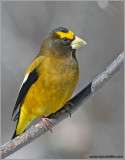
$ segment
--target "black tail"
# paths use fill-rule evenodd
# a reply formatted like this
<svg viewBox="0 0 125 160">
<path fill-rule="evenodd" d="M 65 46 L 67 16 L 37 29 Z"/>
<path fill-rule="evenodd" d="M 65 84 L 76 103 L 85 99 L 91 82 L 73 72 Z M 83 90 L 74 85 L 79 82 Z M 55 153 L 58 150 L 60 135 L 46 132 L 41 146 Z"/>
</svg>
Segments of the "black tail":
<svg viewBox="0 0 125 160">
<path fill-rule="evenodd" d="M 14 121 L 18 120 L 17 121 L 16 127 L 17 129 L 17 126 L 19 121 L 20 113 L 20 109 L 17 114 L 15 116 Z M 18 136 L 16 133 L 16 129 L 15 128 L 15 131 L 11 139 L 11 140 Z"/>
<path fill-rule="evenodd" d="M 15 131 L 11 139 L 11 140 L 18 136 L 17 134 L 16 136 L 16 128 Z"/>
<path fill-rule="evenodd" d="M 20 136 L 16 134 L 16 128 L 15 131 L 11 139 L 11 140 L 18 136 Z M 17 124 L 16 127 L 17 129 L 18 122 L 17 120 Z M 25 129 L 23 133 L 27 130 Z"/>
<path fill-rule="evenodd" d="M 15 130 L 15 131 L 11 139 L 11 140 L 18 136 L 16 133 L 16 129 Z M 19 119 L 19 118 L 18 116 L 16 127 L 17 128 L 18 123 Z"/>
<path fill-rule="evenodd" d="M 19 112 L 15 115 L 14 120 L 15 122 L 17 120 L 16 128 L 14 133 L 11 139 L 11 140 L 20 135 L 16 134 L 16 131 L 19 120 L 20 116 L 20 112 L 22 110 L 19 110 Z M 23 133 L 27 130 L 25 129 Z"/>
</svg>

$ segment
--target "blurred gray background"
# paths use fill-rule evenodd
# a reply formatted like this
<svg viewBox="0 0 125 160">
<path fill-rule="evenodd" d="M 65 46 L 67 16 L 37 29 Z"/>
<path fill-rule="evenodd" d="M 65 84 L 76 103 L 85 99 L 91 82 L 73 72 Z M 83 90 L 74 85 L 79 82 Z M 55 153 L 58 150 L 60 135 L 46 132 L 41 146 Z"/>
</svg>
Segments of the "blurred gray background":
<svg viewBox="0 0 125 160">
<path fill-rule="evenodd" d="M 111 63 L 124 49 L 124 31 L 123 18 L 124 6 L 123 2 L 117 1 L 119 2 L 93 2 L 43 2 L 25 2 L 2 2 L 2 18 L 1 20 L 2 24 L 1 28 L 2 34 L 2 67 L 1 98 L 2 102 L 1 113 L 2 124 L 1 128 L 2 132 L 2 144 L 10 140 L 15 129 L 16 123 L 11 122 L 11 116 L 21 83 L 22 83 L 25 72 L 31 62 L 38 53 L 42 42 L 45 36 L 53 29 L 60 26 L 66 27 L 72 31 L 78 36 L 87 41 L 88 45 L 85 46 L 77 50 L 77 56 L 80 68 L 80 77 L 79 82 L 73 95 L 77 93 L 91 81 Z M 94 96 L 74 113 L 71 118 L 68 118 L 54 128 L 52 134 L 49 132 L 7 158 L 12 159 L 24 159 L 28 158 L 30 159 L 53 158 L 88 158 L 92 155 L 119 155 L 123 156 L 124 134 L 124 107 L 123 103 L 124 101 L 123 96 L 124 92 L 123 88 L 123 68 L 120 73 Z M 40 120 L 36 119 L 32 124 L 34 124 Z"/>
</svg>

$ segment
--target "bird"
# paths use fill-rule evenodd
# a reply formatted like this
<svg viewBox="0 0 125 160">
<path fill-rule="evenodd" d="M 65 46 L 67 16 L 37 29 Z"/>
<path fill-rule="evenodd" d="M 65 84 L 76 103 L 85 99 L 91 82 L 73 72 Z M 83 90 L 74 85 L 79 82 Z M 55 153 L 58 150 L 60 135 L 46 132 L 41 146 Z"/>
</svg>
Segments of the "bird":
<svg viewBox="0 0 125 160">
<path fill-rule="evenodd" d="M 63 107 L 69 100 L 72 95 L 77 83 L 79 79 L 79 67 L 78 62 L 76 56 L 76 49 L 82 46 L 87 44 L 85 40 L 81 39 L 68 29 L 64 27 L 59 27 L 52 30 L 49 34 L 44 40 L 42 44 L 38 55 L 34 59 L 31 63 L 26 72 L 18 94 L 18 96 L 14 107 L 11 119 L 13 121 L 17 121 L 16 128 L 12 138 L 13 139 L 23 133 L 30 124 L 35 118 L 41 118 L 45 128 L 49 128 L 49 122 L 53 122 L 45 116 L 57 111 Z"/>
</svg>

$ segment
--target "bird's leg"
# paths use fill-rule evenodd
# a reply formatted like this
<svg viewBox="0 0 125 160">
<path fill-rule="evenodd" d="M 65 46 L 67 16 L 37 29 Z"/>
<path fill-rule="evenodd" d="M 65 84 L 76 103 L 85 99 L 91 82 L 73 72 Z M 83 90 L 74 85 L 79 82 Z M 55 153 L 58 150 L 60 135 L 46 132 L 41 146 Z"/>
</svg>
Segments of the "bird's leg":
<svg viewBox="0 0 125 160">
<path fill-rule="evenodd" d="M 45 128 L 46 129 L 50 130 L 52 134 L 52 129 L 49 123 L 49 122 L 52 123 L 52 120 L 48 118 L 47 118 L 44 116 L 42 116 L 41 119 Z"/>
<path fill-rule="evenodd" d="M 73 103 L 68 101 L 64 106 L 64 107 L 70 114 L 70 118 L 71 116 L 71 111 L 69 105 L 74 106 Z"/>
</svg>

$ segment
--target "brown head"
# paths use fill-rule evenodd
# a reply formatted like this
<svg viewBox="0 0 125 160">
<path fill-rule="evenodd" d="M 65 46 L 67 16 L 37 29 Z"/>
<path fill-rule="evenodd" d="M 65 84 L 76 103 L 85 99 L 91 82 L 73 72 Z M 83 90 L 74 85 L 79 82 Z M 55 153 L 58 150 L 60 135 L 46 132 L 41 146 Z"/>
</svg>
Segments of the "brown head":
<svg viewBox="0 0 125 160">
<path fill-rule="evenodd" d="M 75 53 L 75 50 L 80 47 L 87 44 L 84 40 L 74 35 L 74 33 L 67 29 L 63 27 L 58 27 L 60 28 L 57 28 L 51 31 L 50 35 L 45 39 L 42 45 L 41 49 L 40 54 L 48 56 L 54 55 L 58 57 L 65 57 L 69 56 L 73 53 Z"/>
</svg>

